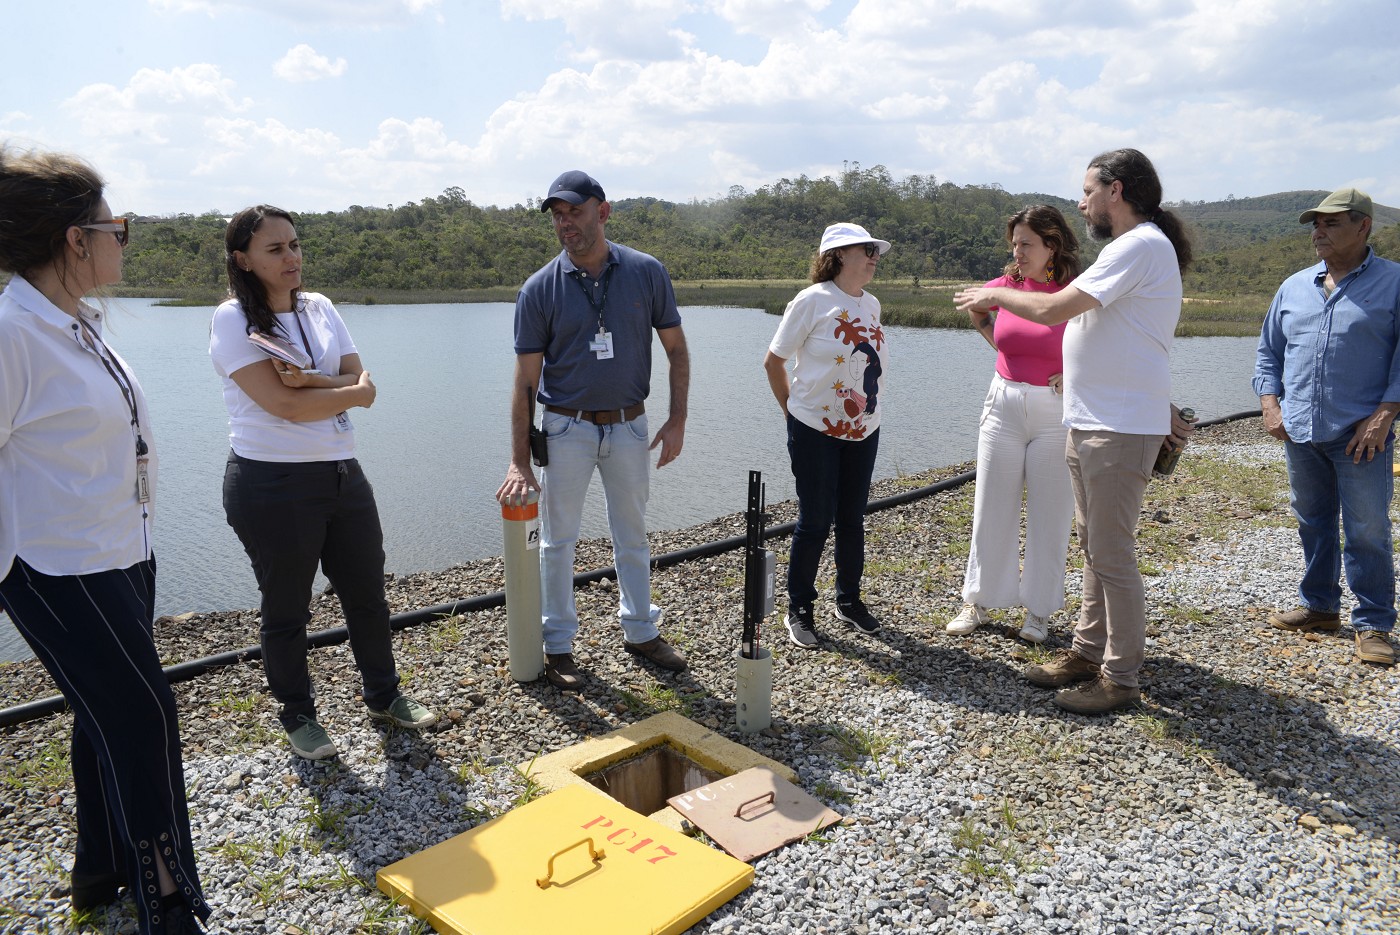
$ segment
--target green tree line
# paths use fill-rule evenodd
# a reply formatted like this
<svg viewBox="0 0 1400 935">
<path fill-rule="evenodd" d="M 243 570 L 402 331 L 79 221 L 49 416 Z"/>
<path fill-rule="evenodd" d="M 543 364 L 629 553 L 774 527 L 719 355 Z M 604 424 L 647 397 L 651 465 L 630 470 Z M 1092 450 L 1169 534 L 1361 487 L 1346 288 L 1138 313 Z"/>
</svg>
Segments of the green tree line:
<svg viewBox="0 0 1400 935">
<path fill-rule="evenodd" d="M 1054 204 L 1082 231 L 1074 200 L 1041 193 L 1010 193 L 995 185 L 960 185 L 925 174 L 895 179 L 885 167 L 849 163 L 836 176 L 784 178 L 751 192 L 735 186 L 722 198 L 678 203 L 647 197 L 617 200 L 607 236 L 660 257 L 676 279 L 683 304 L 744 304 L 779 311 L 804 279 L 824 226 L 835 221 L 855 221 L 895 247 L 882 261 L 877 292 L 897 323 L 958 326 L 966 319 L 951 308 L 951 284 L 986 281 L 999 273 L 1009 257 L 1003 231 L 1006 218 L 1030 203 Z M 397 206 L 352 206 L 341 211 L 297 214 L 308 287 L 356 302 L 510 300 L 521 283 L 560 249 L 537 200 L 509 207 L 477 206 L 456 186 L 439 195 Z M 1185 277 L 1186 293 L 1203 301 L 1184 314 L 1182 333 L 1246 333 L 1261 320 L 1269 298 L 1285 276 L 1316 261 L 1305 229 L 1296 221 L 1300 212 L 1317 204 L 1325 191 L 1296 191 L 1214 202 L 1180 202 L 1168 205 L 1184 217 L 1196 247 L 1196 261 Z M 225 294 L 223 215 L 133 216 L 132 240 L 126 251 L 123 294 L 166 297 L 210 305 Z M 1377 205 L 1374 245 L 1383 256 L 1400 257 L 1400 210 Z M 1086 266 L 1101 246 L 1081 236 Z"/>
</svg>

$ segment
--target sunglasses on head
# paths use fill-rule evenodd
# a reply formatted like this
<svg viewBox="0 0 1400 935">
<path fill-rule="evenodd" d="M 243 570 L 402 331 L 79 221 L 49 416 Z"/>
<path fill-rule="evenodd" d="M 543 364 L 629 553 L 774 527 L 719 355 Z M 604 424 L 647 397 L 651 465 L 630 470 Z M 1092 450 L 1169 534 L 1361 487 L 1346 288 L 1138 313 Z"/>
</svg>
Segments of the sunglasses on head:
<svg viewBox="0 0 1400 935">
<path fill-rule="evenodd" d="M 106 220 L 97 220 L 78 226 L 84 229 L 102 231 L 113 233 L 120 247 L 125 247 L 129 241 L 129 220 L 125 218 L 113 218 Z"/>
</svg>

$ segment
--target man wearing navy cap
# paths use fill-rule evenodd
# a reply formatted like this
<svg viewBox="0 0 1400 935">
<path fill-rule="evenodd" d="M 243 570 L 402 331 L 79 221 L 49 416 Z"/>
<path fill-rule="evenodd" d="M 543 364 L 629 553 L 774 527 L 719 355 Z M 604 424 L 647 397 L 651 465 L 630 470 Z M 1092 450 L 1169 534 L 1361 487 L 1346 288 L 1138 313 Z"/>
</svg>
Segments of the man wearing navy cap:
<svg viewBox="0 0 1400 935">
<path fill-rule="evenodd" d="M 1400 410 L 1400 264 L 1378 257 L 1367 243 L 1373 224 L 1372 198 L 1353 187 L 1335 191 L 1298 220 L 1312 226 L 1312 243 L 1320 262 L 1289 277 L 1280 287 L 1267 313 L 1258 347 L 1253 388 L 1259 396 L 1265 430 L 1285 443 L 1292 509 L 1298 522 L 1306 569 L 1299 587 L 1300 607 L 1268 617 L 1271 626 L 1291 632 L 1339 631 L 1342 592 L 1339 579 L 1343 566 L 1356 603 L 1351 611 L 1356 657 L 1363 662 L 1394 666 L 1394 649 L 1389 640 L 1396 618 L 1395 583 L 1389 510 L 1393 489 L 1393 421 Z M 1338 516 L 1345 536 L 1338 537 Z"/>
<path fill-rule="evenodd" d="M 512 456 L 507 475 L 496 496 L 503 505 L 522 504 L 530 491 L 540 491 L 542 616 L 547 680 L 560 689 L 577 689 L 583 681 L 571 649 L 578 622 L 573 593 L 573 565 L 585 497 L 595 469 L 602 479 L 620 597 L 619 615 L 626 650 L 672 672 L 685 670 L 688 662 L 658 634 L 661 611 L 650 599 L 650 555 L 644 515 L 649 493 L 649 450 L 661 447 L 657 467 L 664 467 L 681 453 L 687 412 L 689 357 L 668 272 L 656 258 L 605 239 L 604 226 L 612 210 L 598 181 L 578 170 L 563 173 L 551 185 L 541 207 L 550 215 L 563 252 L 529 278 L 517 297 L 515 313 L 516 374 L 512 402 Z M 669 360 L 670 414 L 649 444 L 644 400 L 649 395 L 653 328 Z M 529 443 L 530 393 L 537 388 L 548 451 L 541 484 L 534 476 Z"/>
</svg>

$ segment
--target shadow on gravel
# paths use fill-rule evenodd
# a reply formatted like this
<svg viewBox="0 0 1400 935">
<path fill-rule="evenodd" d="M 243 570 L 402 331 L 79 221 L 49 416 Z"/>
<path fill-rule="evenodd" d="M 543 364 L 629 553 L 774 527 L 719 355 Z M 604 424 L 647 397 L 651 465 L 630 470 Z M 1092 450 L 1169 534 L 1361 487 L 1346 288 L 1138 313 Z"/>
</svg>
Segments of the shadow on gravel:
<svg viewBox="0 0 1400 935">
<path fill-rule="evenodd" d="M 824 637 L 823 648 L 863 663 L 880 676 L 896 680 L 904 687 L 932 701 L 947 703 L 985 713 L 1014 713 L 1048 703 L 1051 694 L 1026 683 L 1020 673 L 1025 664 L 1013 657 L 1027 645 L 998 636 L 996 627 L 987 627 L 970 637 L 972 649 L 937 645 L 907 635 L 892 627 L 885 627 L 878 634 L 867 637 L 847 633 Z"/>
<path fill-rule="evenodd" d="M 1400 747 L 1341 733 L 1328 721 L 1326 708 L 1308 700 L 1220 677 L 1208 669 L 1167 656 L 1148 658 L 1147 692 L 1161 716 L 1172 724 L 1174 736 L 1187 744 L 1198 743 L 1215 761 L 1255 784 L 1259 790 L 1302 816 L 1314 816 L 1324 825 L 1345 825 L 1362 834 L 1380 835 L 1400 844 L 1400 802 L 1393 794 L 1394 777 L 1400 774 Z"/>
</svg>

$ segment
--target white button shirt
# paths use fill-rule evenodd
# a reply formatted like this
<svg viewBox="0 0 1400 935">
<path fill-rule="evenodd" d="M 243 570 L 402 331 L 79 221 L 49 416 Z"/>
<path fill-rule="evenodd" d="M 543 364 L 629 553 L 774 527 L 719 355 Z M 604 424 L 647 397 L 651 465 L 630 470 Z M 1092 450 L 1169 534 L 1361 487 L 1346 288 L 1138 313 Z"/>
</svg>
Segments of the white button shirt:
<svg viewBox="0 0 1400 935">
<path fill-rule="evenodd" d="M 48 576 L 73 575 L 125 568 L 151 557 L 152 502 L 138 502 L 136 439 L 128 400 L 99 355 L 104 350 L 112 367 L 129 383 L 139 422 L 139 431 L 148 448 L 147 473 L 154 492 L 158 462 L 144 393 L 124 361 L 100 341 L 95 349 L 83 336 L 77 320 L 52 304 L 27 280 L 15 275 L 0 297 L 0 580 L 8 574 L 17 555 Z M 101 335 L 102 312 L 83 305 L 82 314 L 95 333 Z"/>
</svg>

